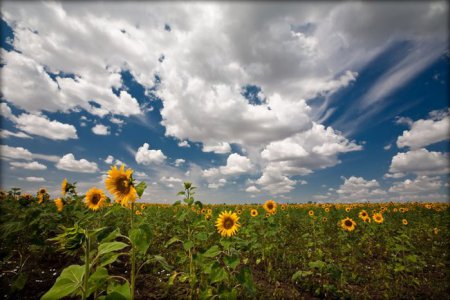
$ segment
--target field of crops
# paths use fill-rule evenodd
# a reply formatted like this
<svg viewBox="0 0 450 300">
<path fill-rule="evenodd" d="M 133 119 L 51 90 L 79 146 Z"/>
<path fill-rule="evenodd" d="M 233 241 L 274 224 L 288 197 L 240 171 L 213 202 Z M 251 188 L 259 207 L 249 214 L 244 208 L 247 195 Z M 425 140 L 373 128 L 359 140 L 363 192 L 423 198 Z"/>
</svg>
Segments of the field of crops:
<svg viewBox="0 0 450 300">
<path fill-rule="evenodd" d="M 61 198 L 51 199 L 45 189 L 39 190 L 36 195 L 21 194 L 20 189 L 1 194 L 1 289 L 4 299 L 57 299 L 66 297 L 88 299 L 170 299 L 183 298 L 204 299 L 267 298 L 271 299 L 290 298 L 393 298 L 450 299 L 449 226 L 450 206 L 446 203 L 284 204 L 276 200 L 270 201 L 261 200 L 262 205 L 207 205 L 195 200 L 195 188 L 189 182 L 183 185 L 174 205 L 145 204 L 140 198 L 146 187 L 144 183 L 136 184 L 129 173 L 123 169 L 111 169 L 105 183 L 114 198 L 107 198 L 103 190 L 94 188 L 87 191 L 77 191 L 76 186 L 64 180 Z"/>
</svg>

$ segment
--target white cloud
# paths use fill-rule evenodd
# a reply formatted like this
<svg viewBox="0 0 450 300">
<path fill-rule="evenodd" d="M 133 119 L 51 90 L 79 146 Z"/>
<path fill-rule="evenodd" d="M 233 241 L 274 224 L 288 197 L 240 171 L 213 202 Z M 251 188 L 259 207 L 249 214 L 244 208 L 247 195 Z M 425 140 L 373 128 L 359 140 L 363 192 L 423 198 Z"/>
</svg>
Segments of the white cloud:
<svg viewBox="0 0 450 300">
<path fill-rule="evenodd" d="M 248 187 L 247 187 L 245 191 L 248 193 L 258 193 L 261 191 L 255 186 L 250 186 Z"/>
<path fill-rule="evenodd" d="M 230 144 L 225 142 L 221 142 L 213 145 L 209 144 L 204 144 L 202 150 L 204 152 L 213 152 L 219 154 L 223 154 L 231 152 L 231 148 Z"/>
<path fill-rule="evenodd" d="M 409 147 L 412 149 L 416 149 L 420 148 L 442 141 L 450 139 L 450 118 L 449 111 L 441 111 L 441 113 L 433 112 L 434 118 L 432 115 L 430 119 L 421 119 L 414 122 L 410 124 L 410 130 L 405 130 L 402 135 L 398 137 L 397 142 L 397 146 L 400 148 L 405 147 Z"/>
<path fill-rule="evenodd" d="M 178 144 L 179 147 L 190 147 L 190 145 L 188 141 L 184 140 L 185 141 L 180 141 Z"/>
<path fill-rule="evenodd" d="M 179 183 L 183 182 L 182 179 L 170 176 L 169 177 L 163 176 L 161 179 L 162 182 L 169 183 Z"/>
<path fill-rule="evenodd" d="M 26 149 L 22 147 L 13 147 L 6 145 L 0 145 L 0 154 L 3 158 L 10 159 L 15 159 L 32 160 L 32 153 Z"/>
<path fill-rule="evenodd" d="M 442 183 L 439 177 L 418 176 L 413 180 L 407 179 L 401 182 L 397 182 L 393 184 L 389 191 L 393 193 L 404 194 L 408 194 L 429 193 L 436 192 L 442 187 Z"/>
<path fill-rule="evenodd" d="M 18 179 L 26 181 L 31 182 L 45 182 L 45 179 L 43 177 L 39 177 L 29 176 L 30 177 L 20 178 Z"/>
<path fill-rule="evenodd" d="M 94 162 L 90 162 L 85 159 L 76 160 L 73 154 L 69 153 L 65 155 L 57 162 L 56 167 L 57 168 L 61 170 L 64 170 L 72 172 L 89 173 L 93 173 L 98 171 L 98 168 L 96 163 Z"/>
<path fill-rule="evenodd" d="M 400 173 L 413 173 L 417 174 L 422 175 L 445 174 L 449 172 L 449 161 L 448 154 L 439 152 L 429 151 L 425 149 L 419 149 L 415 150 L 411 150 L 403 153 L 399 153 L 392 158 L 391 164 L 389 169 L 389 173 L 393 174 Z"/>
<path fill-rule="evenodd" d="M 225 166 L 221 166 L 219 169 L 220 173 L 224 175 L 236 175 L 249 172 L 251 170 L 252 166 L 250 159 L 244 156 L 242 156 L 236 153 L 232 153 L 234 154 L 230 154 L 227 160 L 227 164 Z"/>
<path fill-rule="evenodd" d="M 387 193 L 384 190 L 380 189 L 380 186 L 377 180 L 365 180 L 364 178 L 360 177 L 351 176 L 350 178 L 344 178 L 344 183 L 336 191 L 339 196 L 339 199 L 346 202 L 378 200 L 384 199 Z"/>
<path fill-rule="evenodd" d="M 176 159 L 175 162 L 175 166 L 179 167 L 180 166 L 185 163 L 185 160 L 183 159 Z"/>
<path fill-rule="evenodd" d="M 20 132 L 12 132 L 8 130 L 0 130 L 0 138 L 6 139 L 7 138 L 12 136 L 15 137 L 22 138 L 26 138 L 28 139 L 32 137 L 24 133 L 19 131 Z"/>
<path fill-rule="evenodd" d="M 144 143 L 141 147 L 139 147 L 137 153 L 136 151 L 135 159 L 138 164 L 148 165 L 153 163 L 157 164 L 161 164 L 165 161 L 166 157 L 161 150 L 149 150 L 149 146 L 150 147 L 148 143 Z"/>
<path fill-rule="evenodd" d="M 388 144 L 384 146 L 383 149 L 386 150 L 386 151 L 391 149 L 392 145 L 393 144 Z"/>
<path fill-rule="evenodd" d="M 106 159 L 103 161 L 108 164 L 112 164 L 114 159 L 115 158 L 111 155 L 108 155 Z"/>
<path fill-rule="evenodd" d="M 227 180 L 223 178 L 221 179 L 219 179 L 219 181 L 211 183 L 208 184 L 208 188 L 213 189 L 217 189 L 223 187 L 227 182 Z"/>
<path fill-rule="evenodd" d="M 93 127 L 92 128 L 92 132 L 97 135 L 108 135 L 110 134 L 109 127 L 101 124 L 98 124 Z"/>
<path fill-rule="evenodd" d="M 55 120 L 51 121 L 45 116 L 39 115 L 26 114 L 22 114 L 17 118 L 16 123 L 17 128 L 27 133 L 44 137 L 54 140 L 61 140 L 76 139 L 78 138 L 76 129 L 73 125 L 65 124 Z"/>
<path fill-rule="evenodd" d="M 10 165 L 15 168 L 18 168 L 32 170 L 46 170 L 47 168 L 47 166 L 35 161 L 31 161 L 33 162 L 10 162 Z"/>
</svg>

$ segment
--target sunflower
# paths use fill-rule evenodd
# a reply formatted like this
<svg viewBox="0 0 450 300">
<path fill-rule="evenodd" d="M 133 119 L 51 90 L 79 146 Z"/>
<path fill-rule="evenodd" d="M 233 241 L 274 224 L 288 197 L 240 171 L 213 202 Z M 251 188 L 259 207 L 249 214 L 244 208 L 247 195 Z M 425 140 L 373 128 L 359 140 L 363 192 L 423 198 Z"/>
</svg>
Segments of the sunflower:
<svg viewBox="0 0 450 300">
<path fill-rule="evenodd" d="M 329 213 L 330 209 L 327 207 L 324 209 L 326 213 Z"/>
<path fill-rule="evenodd" d="M 403 212 L 404 214 L 405 210 L 404 208 L 400 208 L 399 210 L 402 214 Z"/>
<path fill-rule="evenodd" d="M 64 196 L 64 194 L 65 196 L 68 191 L 68 187 L 69 189 L 67 178 L 64 178 L 61 184 L 61 189 L 63 197 Z"/>
<path fill-rule="evenodd" d="M 363 211 L 360 211 L 358 215 L 359 217 L 360 218 L 364 220 L 367 216 L 368 218 L 368 214 L 366 210 L 361 210 Z"/>
<path fill-rule="evenodd" d="M 356 226 L 356 222 L 354 222 L 350 217 L 349 219 L 348 217 L 342 220 L 341 221 L 341 227 L 345 230 L 349 231 L 353 231 L 354 230 Z"/>
<path fill-rule="evenodd" d="M 351 208 L 350 207 L 346 207 L 345 210 L 346 212 L 350 212 Z"/>
<path fill-rule="evenodd" d="M 54 202 L 57 208 L 57 211 L 60 212 L 63 210 L 64 204 L 61 198 L 57 198 Z"/>
<path fill-rule="evenodd" d="M 364 223 L 370 223 L 371 222 L 371 218 L 368 216 L 362 219 Z"/>
<path fill-rule="evenodd" d="M 397 208 L 394 208 L 393 211 L 394 212 L 396 213 L 398 210 Z"/>
<path fill-rule="evenodd" d="M 256 209 L 252 209 L 250 213 L 252 217 L 256 217 L 258 215 L 258 211 Z"/>
<path fill-rule="evenodd" d="M 222 211 L 216 221 L 216 226 L 218 231 L 221 235 L 223 237 L 230 237 L 235 234 L 240 226 L 238 223 L 239 218 L 236 213 L 232 213 L 231 211 L 227 212 L 228 211 Z"/>
<path fill-rule="evenodd" d="M 408 223 L 409 222 L 405 219 L 402 220 L 403 225 L 407 225 Z"/>
<path fill-rule="evenodd" d="M 88 208 L 95 211 L 102 207 L 106 205 L 106 196 L 102 190 L 97 188 L 93 187 L 86 194 L 85 199 L 85 203 Z"/>
<path fill-rule="evenodd" d="M 142 212 L 140 210 L 136 210 L 135 213 L 137 215 L 142 215 Z"/>
<path fill-rule="evenodd" d="M 201 210 L 201 214 L 205 214 L 206 212 L 206 208 L 202 208 Z"/>
<path fill-rule="evenodd" d="M 116 202 L 120 203 L 123 205 L 134 202 L 137 198 L 137 194 L 133 184 L 132 176 L 133 170 L 128 168 L 125 172 L 125 167 L 123 164 L 119 170 L 115 165 L 108 172 L 108 176 L 105 181 L 105 184 L 108 191 L 116 197 Z"/>
<path fill-rule="evenodd" d="M 243 214 L 242 213 L 242 210 L 240 209 L 239 209 L 235 212 L 239 215 Z"/>
<path fill-rule="evenodd" d="M 207 214 L 212 215 L 212 209 L 210 208 L 207 209 Z"/>
<path fill-rule="evenodd" d="M 40 188 L 38 192 L 38 194 L 46 194 L 47 192 L 45 188 Z"/>
<path fill-rule="evenodd" d="M 204 218 L 206 219 L 204 220 L 208 220 L 207 221 L 211 219 L 211 214 L 206 214 Z"/>
<path fill-rule="evenodd" d="M 383 223 L 384 219 L 382 213 L 377 213 L 373 214 L 372 218 L 375 222 L 379 224 Z"/>
<path fill-rule="evenodd" d="M 267 212 L 265 216 L 267 218 L 269 218 L 272 214 Z"/>
<path fill-rule="evenodd" d="M 314 217 L 314 211 L 312 210 L 311 209 L 308 213 L 308 215 L 312 217 L 313 215 Z"/>
<path fill-rule="evenodd" d="M 440 231 L 439 228 L 438 229 L 437 227 L 433 229 L 434 234 L 437 235 L 439 232 Z"/>
<path fill-rule="evenodd" d="M 288 205 L 285 204 L 281 205 L 281 210 L 284 210 L 282 211 L 286 210 L 287 206 Z"/>
<path fill-rule="evenodd" d="M 267 212 L 271 214 L 274 214 L 276 211 L 277 205 L 274 200 L 269 200 L 264 203 L 263 207 L 266 211 Z"/>
<path fill-rule="evenodd" d="M 323 222 L 327 222 L 328 219 L 325 217 L 323 217 L 322 220 Z"/>
</svg>

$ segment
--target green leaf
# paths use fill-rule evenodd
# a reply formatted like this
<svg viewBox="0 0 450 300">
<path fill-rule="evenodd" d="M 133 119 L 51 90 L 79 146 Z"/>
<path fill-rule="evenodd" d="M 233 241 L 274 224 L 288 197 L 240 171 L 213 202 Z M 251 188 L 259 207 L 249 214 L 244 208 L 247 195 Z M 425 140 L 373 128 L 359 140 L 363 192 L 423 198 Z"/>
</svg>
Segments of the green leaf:
<svg viewBox="0 0 450 300">
<path fill-rule="evenodd" d="M 236 278 L 237 278 L 240 283 L 241 283 L 245 290 L 248 294 L 253 295 L 255 292 L 255 288 L 252 275 L 250 269 L 247 267 L 242 267 L 240 271 Z"/>
<path fill-rule="evenodd" d="M 105 283 L 108 278 L 108 272 L 105 267 L 100 267 L 91 275 L 89 276 L 88 283 L 88 296 L 92 294 L 94 291 L 99 289 Z"/>
<path fill-rule="evenodd" d="M 181 191 L 177 193 L 177 196 L 181 195 L 185 195 L 185 191 Z"/>
<path fill-rule="evenodd" d="M 232 269 L 234 269 L 238 266 L 240 262 L 240 258 L 237 256 L 225 256 L 223 260 L 226 265 Z"/>
<path fill-rule="evenodd" d="M 216 267 L 212 269 L 210 276 L 210 283 L 222 282 L 223 281 L 227 279 L 227 274 L 225 270 L 221 267 L 217 266 Z"/>
<path fill-rule="evenodd" d="M 178 200 L 174 202 L 173 205 L 174 206 L 180 205 L 181 204 L 181 200 Z"/>
<path fill-rule="evenodd" d="M 208 237 L 206 233 L 204 232 L 199 232 L 196 236 L 197 239 L 201 241 L 206 241 Z"/>
<path fill-rule="evenodd" d="M 221 253 L 221 252 L 220 248 L 216 245 L 214 245 L 205 252 L 203 254 L 204 257 L 208 257 L 211 258 L 215 257 Z"/>
<path fill-rule="evenodd" d="M 150 245 L 151 239 L 151 230 L 150 225 L 145 223 L 134 229 L 130 231 L 130 238 L 133 244 L 138 250 L 140 253 L 145 254 Z"/>
<path fill-rule="evenodd" d="M 298 271 L 292 275 L 292 281 L 296 281 L 297 279 L 301 277 L 305 277 L 309 276 L 313 274 L 313 272 L 309 271 L 305 271 L 299 270 L 301 271 Z"/>
<path fill-rule="evenodd" d="M 144 182 L 140 182 L 139 184 L 135 186 L 136 191 L 139 197 L 140 198 L 141 198 L 144 192 L 147 187 L 147 184 Z"/>
<path fill-rule="evenodd" d="M 121 254 L 119 253 L 109 253 L 109 254 L 102 257 L 100 262 L 99 265 L 101 267 L 108 265 L 115 262 L 117 259 Z"/>
<path fill-rule="evenodd" d="M 173 285 L 176 278 L 180 273 L 179 273 L 175 271 L 174 272 L 170 277 L 168 283 L 169 286 L 172 286 Z"/>
<path fill-rule="evenodd" d="M 326 263 L 322 261 L 318 260 L 317 261 L 309 262 L 308 264 L 310 268 L 315 268 L 321 270 L 326 266 Z"/>
<path fill-rule="evenodd" d="M 165 259 L 165 258 L 159 255 L 154 255 L 154 261 L 159 262 L 163 268 L 167 271 L 171 271 L 172 269 L 172 268 Z"/>
<path fill-rule="evenodd" d="M 127 300 L 131 299 L 131 294 L 130 287 L 128 282 L 126 282 L 122 285 L 115 285 L 111 287 L 113 288 L 108 287 L 108 294 L 105 299 L 108 300 Z"/>
<path fill-rule="evenodd" d="M 192 241 L 188 240 L 188 241 L 183 242 L 183 248 L 187 251 L 193 247 L 194 245 Z"/>
<path fill-rule="evenodd" d="M 14 281 L 11 287 L 11 290 L 14 291 L 22 290 L 24 287 L 27 281 L 27 274 L 25 273 L 20 273 L 16 279 Z"/>
<path fill-rule="evenodd" d="M 194 200 L 192 197 L 182 200 L 189 205 L 189 206 L 193 204 Z"/>
<path fill-rule="evenodd" d="M 203 209 L 203 205 L 201 201 L 195 201 L 195 203 L 193 203 L 201 209 L 202 207 Z"/>
<path fill-rule="evenodd" d="M 128 245 L 122 242 L 109 242 L 105 243 L 101 243 L 98 248 L 98 256 L 115 251 L 121 250 L 122 249 L 128 246 Z"/>
<path fill-rule="evenodd" d="M 41 300 L 49 300 L 60 299 L 65 297 L 71 294 L 77 290 L 81 286 L 82 280 L 84 275 L 85 267 L 81 265 L 71 265 L 63 270 L 60 276 L 57 278 L 55 283 L 49 291 L 42 296 Z"/>
<path fill-rule="evenodd" d="M 181 242 L 181 240 L 177 237 L 175 236 L 171 238 L 164 246 L 166 248 L 172 244 L 177 242 Z"/>
</svg>

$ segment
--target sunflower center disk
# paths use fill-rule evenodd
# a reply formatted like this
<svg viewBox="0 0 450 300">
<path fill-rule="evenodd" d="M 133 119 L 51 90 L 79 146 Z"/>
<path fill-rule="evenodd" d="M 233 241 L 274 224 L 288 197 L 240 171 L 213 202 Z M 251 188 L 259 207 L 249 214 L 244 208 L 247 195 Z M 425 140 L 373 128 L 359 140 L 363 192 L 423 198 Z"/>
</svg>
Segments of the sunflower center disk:
<svg viewBox="0 0 450 300">
<path fill-rule="evenodd" d="M 223 222 L 223 227 L 228 230 L 232 228 L 234 224 L 234 221 L 230 218 L 226 218 Z"/>
<path fill-rule="evenodd" d="M 97 205 L 101 198 L 102 197 L 98 194 L 94 194 L 96 195 L 93 195 L 91 202 L 92 204 Z"/>
<path fill-rule="evenodd" d="M 350 220 L 346 220 L 345 223 L 345 224 L 347 227 L 351 227 L 352 226 L 352 222 Z"/>
<path fill-rule="evenodd" d="M 128 193 L 129 191 L 129 186 L 128 181 L 126 177 L 121 177 L 117 180 L 117 184 L 116 185 L 119 192 L 124 193 Z"/>
</svg>

